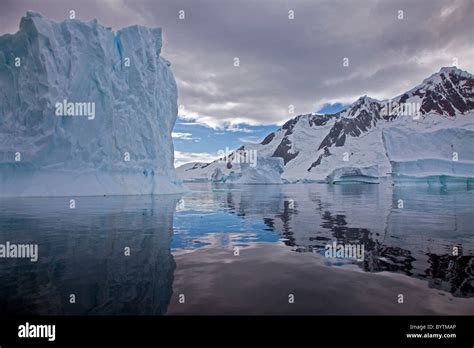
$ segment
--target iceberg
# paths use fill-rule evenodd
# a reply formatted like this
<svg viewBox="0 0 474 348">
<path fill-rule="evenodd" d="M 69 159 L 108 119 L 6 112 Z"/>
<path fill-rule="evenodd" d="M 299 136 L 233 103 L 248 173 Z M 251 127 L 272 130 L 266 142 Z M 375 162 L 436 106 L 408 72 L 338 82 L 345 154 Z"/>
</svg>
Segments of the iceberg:
<svg viewBox="0 0 474 348">
<path fill-rule="evenodd" d="M 162 43 L 161 29 L 132 26 L 115 32 L 93 21 L 66 20 L 60 23 L 54 22 L 34 12 L 29 12 L 21 20 L 19 31 L 12 35 L 8 34 L 0 37 L 0 149 L 0 197 L 13 196 L 123 195 L 177 193 L 184 190 L 176 177 L 174 167 L 174 152 L 171 134 L 177 115 L 177 87 L 168 61 L 160 56 Z"/>
<path fill-rule="evenodd" d="M 281 175 L 284 170 L 284 164 L 282 158 L 277 158 L 258 156 L 257 158 L 256 165 L 252 165 L 248 163 L 241 163 L 241 176 L 234 182 L 241 184 L 282 184 L 283 182 Z"/>
<path fill-rule="evenodd" d="M 232 170 L 228 172 L 224 172 L 220 167 L 216 167 L 212 173 L 210 179 L 212 182 L 240 184 L 282 184 L 283 182 L 281 176 L 284 166 L 282 158 L 276 158 L 262 157 L 258 156 L 255 163 L 239 163 L 239 172 Z"/>
<path fill-rule="evenodd" d="M 392 166 L 392 175 L 396 182 L 426 180 L 430 183 L 444 183 L 474 182 L 474 131 L 466 128 L 445 128 L 430 132 L 417 132 L 412 130 L 397 128 L 383 130 L 383 134 L 386 152 Z"/>
<path fill-rule="evenodd" d="M 214 182 L 225 182 L 225 181 L 227 177 L 222 171 L 219 167 L 215 169 L 211 176 L 211 181 Z"/>
<path fill-rule="evenodd" d="M 380 183 L 379 178 L 379 170 L 377 165 L 359 168 L 355 167 L 341 167 L 334 170 L 326 177 L 326 182 L 331 184 L 342 183 L 372 183 L 376 184 Z"/>
</svg>

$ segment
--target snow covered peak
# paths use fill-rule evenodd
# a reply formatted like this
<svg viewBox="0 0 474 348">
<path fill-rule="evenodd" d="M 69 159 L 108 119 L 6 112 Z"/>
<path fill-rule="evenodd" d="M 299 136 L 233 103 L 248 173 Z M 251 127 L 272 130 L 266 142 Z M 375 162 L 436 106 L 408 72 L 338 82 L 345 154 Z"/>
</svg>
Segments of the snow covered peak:
<svg viewBox="0 0 474 348">
<path fill-rule="evenodd" d="M 365 95 L 360 97 L 359 98 L 355 103 L 354 101 L 353 105 L 356 104 L 362 105 L 363 104 L 370 104 L 374 102 L 378 102 L 378 100 L 368 97 L 370 96 Z"/>
<path fill-rule="evenodd" d="M 473 75 L 466 71 L 464 71 L 454 66 L 450 67 L 442 67 L 439 72 L 433 74 L 427 78 L 423 80 L 422 84 L 414 88 L 419 88 L 425 85 L 433 85 L 442 83 L 444 79 L 450 78 L 451 76 L 455 76 L 461 79 L 465 78 L 472 79 Z"/>
<path fill-rule="evenodd" d="M 438 72 L 441 73 L 448 73 L 455 72 L 459 72 L 462 71 L 455 66 L 450 66 L 452 67 L 445 66 L 447 67 L 441 67 L 440 71 Z"/>
<path fill-rule="evenodd" d="M 371 98 L 366 95 L 364 95 L 345 109 L 343 111 L 341 114 L 342 117 L 349 118 L 354 118 L 359 116 L 363 111 L 369 113 L 377 113 L 380 108 L 379 101 L 375 99 Z"/>
<path fill-rule="evenodd" d="M 434 113 L 454 117 L 458 114 L 463 114 L 474 109 L 474 78 L 472 74 L 454 67 L 443 67 L 440 71 L 432 75 L 426 79 L 419 85 L 397 98 L 400 103 L 404 103 L 417 102 L 421 104 L 420 110 L 421 114 L 427 114 Z"/>
<path fill-rule="evenodd" d="M 471 76 L 473 75 L 468 72 L 460 69 L 455 66 L 450 66 L 452 67 L 442 67 L 439 72 L 441 74 L 454 74 L 461 75 L 467 77 L 473 77 Z"/>
<path fill-rule="evenodd" d="M 319 115 L 311 114 L 299 115 L 289 120 L 278 130 L 269 134 L 260 144 L 245 146 L 258 152 L 258 156 L 282 158 L 284 167 L 282 177 L 283 181 L 298 182 L 329 179 L 333 182 L 349 176 L 358 180 L 373 182 L 375 177 L 393 174 L 422 176 L 427 175 L 442 175 L 462 177 L 474 177 L 474 152 L 467 148 L 474 140 L 474 82 L 472 75 L 459 69 L 451 67 L 444 68 L 408 92 L 389 100 L 379 101 L 364 95 L 338 113 Z M 223 172 L 240 171 L 236 166 L 226 170 L 224 165 L 216 162 L 186 170 L 181 177 L 186 180 L 210 178 L 212 173 L 218 169 Z M 464 159 L 453 165 L 450 155 L 455 151 L 463 152 Z M 407 163 L 412 159 L 414 163 Z"/>
</svg>

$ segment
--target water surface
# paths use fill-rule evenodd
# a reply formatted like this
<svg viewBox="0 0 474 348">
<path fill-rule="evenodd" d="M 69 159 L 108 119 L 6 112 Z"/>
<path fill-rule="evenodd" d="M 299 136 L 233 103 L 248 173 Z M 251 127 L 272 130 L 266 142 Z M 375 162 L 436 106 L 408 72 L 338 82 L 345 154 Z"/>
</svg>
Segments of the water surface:
<svg viewBox="0 0 474 348">
<path fill-rule="evenodd" d="M 156 315 L 163 314 L 474 314 L 474 210 L 474 192 L 462 187 L 417 186 L 395 187 L 388 183 L 377 185 L 363 184 L 345 185 L 305 184 L 283 185 L 230 185 L 188 184 L 190 191 L 182 196 L 76 197 L 76 209 L 69 209 L 69 198 L 20 198 L 0 200 L 0 243 L 38 243 L 40 259 L 35 263 L 25 259 L 0 259 L 0 312 L 4 315 L 33 314 L 93 315 L 124 314 Z M 339 244 L 364 245 L 364 261 L 325 257 L 325 246 L 335 241 Z M 404 294 L 405 304 L 397 303 L 397 295 Z M 71 294 L 75 295 L 76 303 L 70 303 Z M 288 302 L 291 294 L 295 301 Z"/>
</svg>

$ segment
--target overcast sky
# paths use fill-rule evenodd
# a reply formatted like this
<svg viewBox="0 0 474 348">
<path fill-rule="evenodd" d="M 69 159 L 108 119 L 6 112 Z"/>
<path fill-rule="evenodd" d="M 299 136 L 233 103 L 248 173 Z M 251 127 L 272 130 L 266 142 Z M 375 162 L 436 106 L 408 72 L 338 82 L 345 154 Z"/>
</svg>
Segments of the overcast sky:
<svg viewBox="0 0 474 348">
<path fill-rule="evenodd" d="M 169 0 L 164 1 L 116 0 L 91 1 L 47 0 L 36 1 L 16 0 L 0 0 L 0 34 L 17 32 L 21 16 L 29 9 L 38 11 L 48 17 L 59 21 L 67 17 L 70 9 L 76 10 L 76 18 L 84 20 L 97 19 L 102 24 L 117 29 L 136 24 L 163 28 L 164 41 L 162 55 L 171 61 L 179 92 L 179 104 L 184 106 L 182 116 L 218 130 L 248 126 L 266 126 L 279 124 L 298 114 L 318 111 L 327 103 L 351 103 L 364 94 L 379 99 L 394 97 L 413 87 L 443 66 L 452 66 L 455 58 L 463 70 L 474 72 L 474 0 L 409 0 L 405 1 L 347 0 L 316 1 L 242 0 Z M 185 20 L 178 19 L 179 10 L 185 10 Z M 295 112 L 292 116 L 288 111 L 289 104 L 294 105 Z M 349 67 L 343 67 L 343 57 L 349 58 Z M 234 57 L 239 57 L 240 67 L 234 67 Z M 288 19 L 290 10 L 294 11 L 294 19 Z M 403 19 L 399 19 L 399 10 L 403 10 Z"/>
</svg>

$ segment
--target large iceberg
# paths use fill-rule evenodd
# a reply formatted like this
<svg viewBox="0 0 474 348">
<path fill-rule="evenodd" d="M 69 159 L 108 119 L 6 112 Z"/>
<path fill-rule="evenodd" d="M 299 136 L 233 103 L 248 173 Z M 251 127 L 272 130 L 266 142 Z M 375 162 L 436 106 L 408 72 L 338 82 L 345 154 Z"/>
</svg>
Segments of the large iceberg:
<svg viewBox="0 0 474 348">
<path fill-rule="evenodd" d="M 474 182 L 474 131 L 469 129 L 455 128 L 440 129 L 430 132 L 417 132 L 412 130 L 397 128 L 383 130 L 383 134 L 386 151 L 392 166 L 392 175 L 397 182 L 419 179 L 423 178 L 433 183 L 464 182 Z"/>
<path fill-rule="evenodd" d="M 168 61 L 160 57 L 162 43 L 161 29 L 132 26 L 115 32 L 93 21 L 66 20 L 60 23 L 53 22 L 34 12 L 29 12 L 21 20 L 19 32 L 0 36 L 0 196 L 116 195 L 174 193 L 183 190 L 173 170 L 174 153 L 171 133 L 177 114 L 177 87 Z"/>
</svg>

